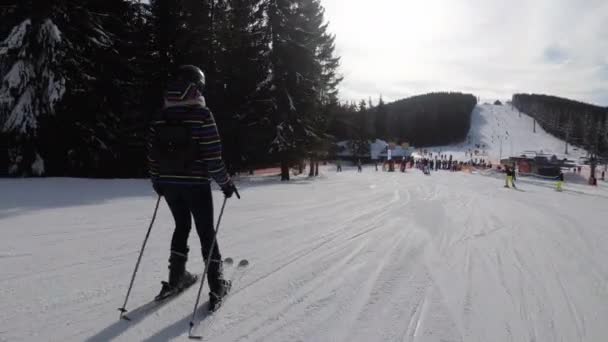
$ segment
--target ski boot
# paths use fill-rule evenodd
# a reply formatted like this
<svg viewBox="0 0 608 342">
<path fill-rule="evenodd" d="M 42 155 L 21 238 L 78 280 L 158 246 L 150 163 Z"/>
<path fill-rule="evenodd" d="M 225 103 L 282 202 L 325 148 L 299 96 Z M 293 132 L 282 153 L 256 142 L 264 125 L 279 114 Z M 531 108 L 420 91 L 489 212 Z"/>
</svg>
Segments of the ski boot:
<svg viewBox="0 0 608 342">
<path fill-rule="evenodd" d="M 196 275 L 193 275 L 187 271 L 185 271 L 179 282 L 175 284 L 168 282 L 163 281 L 161 290 L 159 294 L 155 298 L 156 301 L 161 301 L 167 298 L 177 295 L 197 282 L 198 278 Z"/>
<path fill-rule="evenodd" d="M 218 310 L 221 306 L 225 297 L 229 294 L 232 285 L 231 281 L 223 279 L 219 279 L 215 291 L 209 292 L 209 311 L 214 312 Z"/>
<path fill-rule="evenodd" d="M 169 297 L 176 295 L 194 284 L 198 279 L 198 277 L 186 271 L 185 266 L 187 259 L 185 255 L 172 252 L 169 262 L 169 281 L 167 282 L 163 281 L 161 291 L 155 298 L 156 301 L 161 301 Z"/>
</svg>

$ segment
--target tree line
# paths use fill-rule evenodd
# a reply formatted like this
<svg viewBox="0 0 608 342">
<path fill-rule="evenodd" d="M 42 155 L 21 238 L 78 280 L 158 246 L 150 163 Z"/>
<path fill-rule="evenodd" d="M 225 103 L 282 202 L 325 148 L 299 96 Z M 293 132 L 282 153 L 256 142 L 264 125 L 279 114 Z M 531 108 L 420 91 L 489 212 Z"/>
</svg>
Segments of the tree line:
<svg viewBox="0 0 608 342">
<path fill-rule="evenodd" d="M 590 161 L 593 175 L 599 157 L 608 158 L 608 108 L 602 107 L 568 99 L 553 96 L 538 94 L 515 94 L 511 100 L 514 107 L 532 117 L 545 131 L 565 141 L 565 153 L 568 154 L 568 144 L 582 147 L 590 153 Z"/>
<path fill-rule="evenodd" d="M 439 92 L 415 96 L 386 104 L 381 96 L 375 105 L 371 99 L 367 101 L 363 100 L 358 104 L 352 103 L 340 105 L 330 125 L 330 132 L 339 140 L 348 140 L 364 142 L 376 138 L 399 143 L 407 142 L 414 146 L 440 146 L 460 142 L 465 140 L 471 125 L 471 115 L 477 103 L 476 97 L 470 94 Z"/>
<path fill-rule="evenodd" d="M 334 37 L 329 31 L 320 0 L 152 0 L 148 2 L 121 0 L 13 0 L 0 7 L 0 174 L 103 177 L 123 177 L 146 176 L 145 137 L 148 121 L 162 106 L 162 94 L 171 72 L 179 65 L 192 64 L 201 67 L 207 75 L 206 99 L 216 118 L 224 146 L 224 156 L 229 170 L 233 171 L 273 162 L 281 162 L 283 179 L 289 179 L 289 164 L 327 146 L 330 113 L 338 107 L 337 88 L 341 80 L 337 72 L 339 60 L 335 53 Z"/>
<path fill-rule="evenodd" d="M 573 145 L 582 147 L 589 151 L 595 151 L 599 153 L 608 152 L 608 108 L 602 107 L 581 102 L 553 96 L 534 94 L 514 94 L 512 100 L 513 106 L 520 111 L 525 113 L 535 119 L 538 124 L 547 132 Z"/>
</svg>

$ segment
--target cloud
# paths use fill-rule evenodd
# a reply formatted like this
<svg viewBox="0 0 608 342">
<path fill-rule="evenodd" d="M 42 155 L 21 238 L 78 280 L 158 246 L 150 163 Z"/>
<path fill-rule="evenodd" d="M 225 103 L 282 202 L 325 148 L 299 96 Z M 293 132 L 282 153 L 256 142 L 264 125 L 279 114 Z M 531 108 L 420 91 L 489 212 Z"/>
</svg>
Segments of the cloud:
<svg viewBox="0 0 608 342">
<path fill-rule="evenodd" d="M 568 54 L 566 53 L 568 52 L 556 45 L 552 45 L 547 47 L 546 47 L 543 54 L 546 62 L 551 63 L 561 64 L 568 61 Z"/>
<path fill-rule="evenodd" d="M 415 94 L 439 90 L 470 91 L 483 98 L 509 99 L 514 92 L 531 92 L 552 94 L 603 105 L 608 105 L 608 6 L 608 1 L 539 0 L 485 1 L 455 0 L 446 1 L 436 0 L 323 0 L 331 31 L 336 34 L 337 53 L 342 56 L 341 73 L 346 77 L 341 87 L 341 97 L 347 101 L 383 94 L 385 98 L 392 100 Z"/>
</svg>

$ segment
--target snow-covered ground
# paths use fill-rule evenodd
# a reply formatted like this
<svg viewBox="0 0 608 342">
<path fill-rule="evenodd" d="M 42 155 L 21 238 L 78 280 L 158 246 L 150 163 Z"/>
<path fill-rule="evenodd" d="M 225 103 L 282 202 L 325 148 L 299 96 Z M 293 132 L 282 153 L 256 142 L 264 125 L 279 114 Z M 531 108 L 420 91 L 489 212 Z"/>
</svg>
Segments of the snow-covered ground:
<svg viewBox="0 0 608 342">
<path fill-rule="evenodd" d="M 484 158 L 493 162 L 498 162 L 501 157 L 518 156 L 526 152 L 533 151 L 550 155 L 555 155 L 560 159 L 567 158 L 578 162 L 580 157 L 587 157 L 587 151 L 569 145 L 569 154 L 565 156 L 565 142 L 544 131 L 540 125 L 536 123 L 536 133 L 533 132 L 534 120 L 524 113 L 520 113 L 509 105 L 490 105 L 486 104 L 477 106 L 472 113 L 471 129 L 465 143 L 450 146 L 430 148 L 428 150 L 434 152 L 440 152 L 444 154 L 452 154 L 456 160 L 464 161 L 471 159 L 470 154 L 467 158 L 464 152 L 479 150 L 480 153 L 485 151 L 486 155 L 473 156 L 473 158 Z M 475 146 L 485 144 L 485 148 Z M 501 139 L 502 141 L 502 154 L 501 151 Z"/>
<path fill-rule="evenodd" d="M 521 192 L 502 188 L 503 179 L 473 174 L 439 172 L 427 177 L 415 170 L 405 174 L 376 172 L 367 167 L 361 175 L 349 169 L 339 175 L 327 169 L 319 180 L 298 179 L 286 185 L 269 179 L 241 182 L 242 200 L 230 200 L 219 239 L 224 256 L 249 259 L 252 265 L 235 286 L 232 296 L 217 315 L 204 320 L 201 326 L 205 341 L 606 341 L 608 334 L 608 189 L 604 182 L 597 188 L 567 183 L 565 193 L 554 192 L 552 183 L 533 180 L 520 180 Z M 168 304 L 129 323 L 116 320 L 156 200 L 146 180 L 22 179 L 0 181 L 0 341 L 150 341 L 185 340 L 196 290 L 192 288 Z M 151 300 L 160 288 L 160 281 L 166 277 L 169 241 L 173 223 L 168 208 L 163 203 L 142 262 L 129 307 L 133 310 Z M 197 240 L 192 236 L 190 270 L 203 270 Z M 221 193 L 215 192 L 216 205 L 221 202 Z"/>
</svg>

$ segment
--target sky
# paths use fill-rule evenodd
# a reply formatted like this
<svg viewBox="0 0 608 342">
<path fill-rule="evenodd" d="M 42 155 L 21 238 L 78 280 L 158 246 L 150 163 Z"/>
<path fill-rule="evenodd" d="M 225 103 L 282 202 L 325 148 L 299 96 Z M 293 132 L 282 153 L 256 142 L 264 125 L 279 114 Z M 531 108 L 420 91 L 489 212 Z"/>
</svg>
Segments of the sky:
<svg viewBox="0 0 608 342">
<path fill-rule="evenodd" d="M 459 91 L 472 93 L 484 100 L 509 100 L 513 93 L 541 93 L 565 97 L 608 107 L 608 0 L 513 0 L 507 1 L 485 0 L 322 0 L 331 32 L 336 35 L 337 54 L 341 57 L 340 72 L 344 78 L 340 90 L 342 100 L 357 100 L 372 98 L 375 104 L 379 95 L 389 101 L 432 91 Z"/>
</svg>

